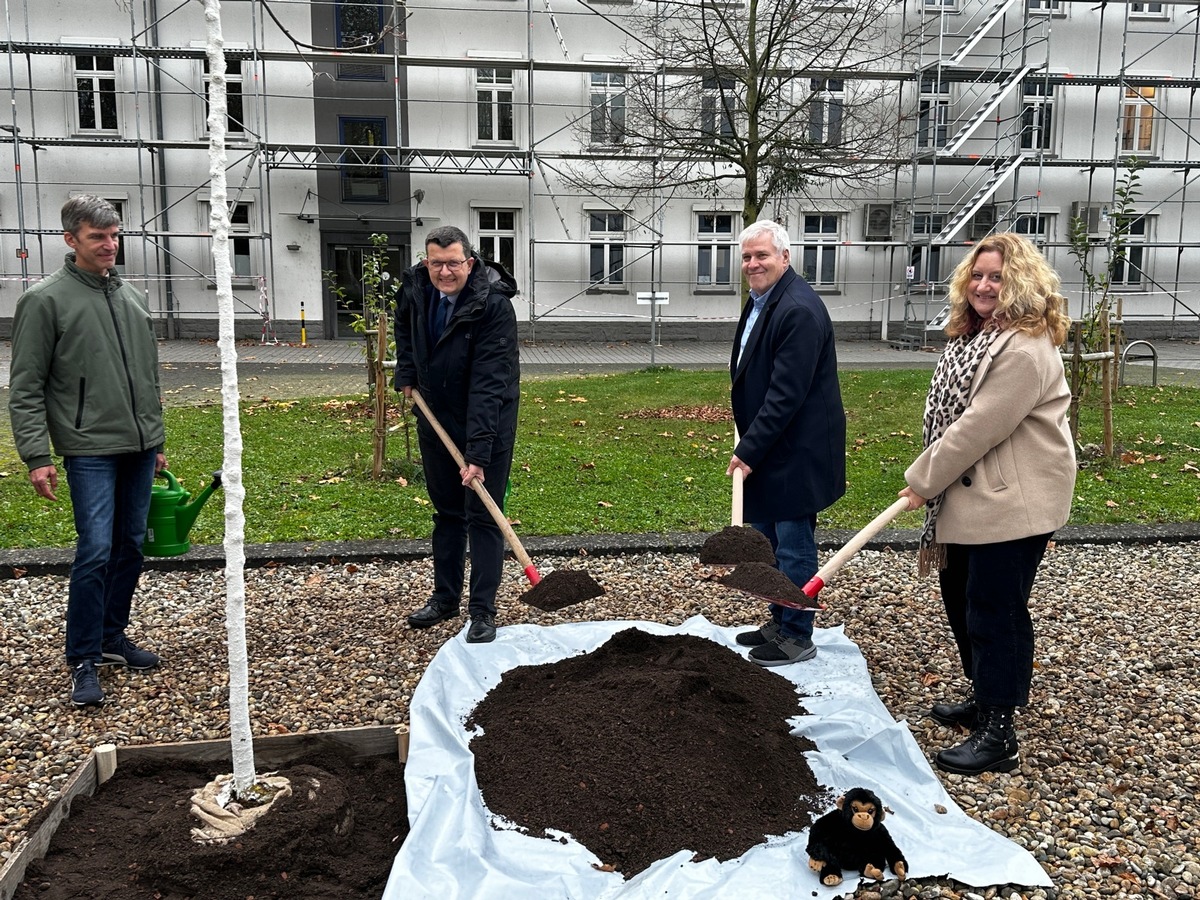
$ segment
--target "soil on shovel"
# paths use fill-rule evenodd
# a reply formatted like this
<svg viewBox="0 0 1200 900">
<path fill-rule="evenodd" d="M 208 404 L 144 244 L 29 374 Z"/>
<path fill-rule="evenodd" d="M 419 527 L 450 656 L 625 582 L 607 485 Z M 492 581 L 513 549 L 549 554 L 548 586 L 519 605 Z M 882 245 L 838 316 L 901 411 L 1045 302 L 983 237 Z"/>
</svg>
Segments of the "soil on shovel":
<svg viewBox="0 0 1200 900">
<path fill-rule="evenodd" d="M 396 757 L 372 759 L 355 763 L 329 753 L 315 754 L 278 771 L 292 783 L 292 796 L 277 799 L 252 830 L 228 844 L 211 846 L 192 842 L 189 829 L 200 824 L 190 813 L 190 794 L 229 767 L 177 761 L 135 760 L 124 763 L 93 797 L 79 796 L 72 801 L 71 814 L 56 830 L 47 857 L 30 864 L 13 900 L 54 900 L 116 898 L 127 900 L 236 900 L 278 898 L 313 900 L 377 900 L 384 888 L 396 853 L 409 830 L 402 766 Z"/>
<path fill-rule="evenodd" d="M 750 526 L 736 526 L 730 525 L 706 539 L 700 550 L 699 557 L 700 563 L 710 565 L 726 565 L 735 566 L 744 562 L 755 562 L 773 565 L 776 560 L 770 541 L 763 533 Z"/>
<path fill-rule="evenodd" d="M 550 829 L 569 833 L 608 866 L 629 878 L 680 850 L 694 851 L 694 859 L 734 859 L 767 837 L 802 830 L 828 807 L 829 794 L 818 785 L 803 753 L 815 745 L 789 733 L 788 718 L 804 714 L 794 684 L 708 639 L 687 635 L 654 636 L 635 628 L 620 632 L 595 651 L 549 664 L 512 668 L 472 712 L 466 727 L 484 729 L 471 742 L 477 780 L 487 809 L 538 836 Z"/>
<path fill-rule="evenodd" d="M 719 583 L 745 592 L 765 600 L 783 602 L 807 609 L 820 610 L 821 606 L 805 594 L 802 589 L 783 573 L 772 566 L 760 562 L 742 563 L 717 579 Z"/>
<path fill-rule="evenodd" d="M 605 589 L 582 570 L 572 569 L 561 569 L 549 573 L 536 584 L 519 597 L 521 601 L 543 611 L 552 612 L 580 602 L 588 600 L 603 594 Z"/>
</svg>

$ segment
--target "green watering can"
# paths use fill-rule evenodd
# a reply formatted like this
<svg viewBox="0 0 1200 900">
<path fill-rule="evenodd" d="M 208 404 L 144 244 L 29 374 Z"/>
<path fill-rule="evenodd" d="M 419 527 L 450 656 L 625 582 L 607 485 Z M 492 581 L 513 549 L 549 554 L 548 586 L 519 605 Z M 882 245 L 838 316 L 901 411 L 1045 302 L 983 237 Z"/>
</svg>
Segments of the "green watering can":
<svg viewBox="0 0 1200 900">
<path fill-rule="evenodd" d="M 187 536 L 201 508 L 215 489 L 221 486 L 221 472 L 214 473 L 212 482 L 189 504 L 191 496 L 179 483 L 169 470 L 164 469 L 157 474 L 167 479 L 167 485 L 153 485 L 145 539 L 142 553 L 152 556 L 172 556 L 187 552 L 190 548 Z"/>
</svg>

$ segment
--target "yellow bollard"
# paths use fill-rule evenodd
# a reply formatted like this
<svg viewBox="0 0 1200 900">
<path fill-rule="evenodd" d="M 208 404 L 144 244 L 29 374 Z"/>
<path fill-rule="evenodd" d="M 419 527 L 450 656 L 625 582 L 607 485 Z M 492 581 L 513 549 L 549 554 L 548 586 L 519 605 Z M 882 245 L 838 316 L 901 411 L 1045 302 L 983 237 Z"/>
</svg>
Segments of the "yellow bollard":
<svg viewBox="0 0 1200 900">
<path fill-rule="evenodd" d="M 300 306 L 300 323 L 301 327 L 300 329 L 301 341 L 300 343 L 302 347 L 307 347 L 304 302 L 301 301 Z"/>
</svg>

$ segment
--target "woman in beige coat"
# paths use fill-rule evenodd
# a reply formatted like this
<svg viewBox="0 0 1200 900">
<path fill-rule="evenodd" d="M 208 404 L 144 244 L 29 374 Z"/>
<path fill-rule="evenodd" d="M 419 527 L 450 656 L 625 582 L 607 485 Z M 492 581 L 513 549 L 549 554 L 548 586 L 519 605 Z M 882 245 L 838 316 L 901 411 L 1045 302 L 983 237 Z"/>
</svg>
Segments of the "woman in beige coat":
<svg viewBox="0 0 1200 900">
<path fill-rule="evenodd" d="M 1035 637 L 1027 605 L 1034 577 L 1052 533 L 1068 521 L 1076 471 L 1074 448 L 1066 420 L 1070 396 L 1059 351 L 1069 325 L 1059 279 L 1035 247 L 1022 236 L 1002 232 L 974 245 L 951 278 L 948 342 L 935 371 L 926 405 L 923 452 L 906 471 L 907 487 L 900 492 L 913 508 L 927 507 L 919 557 L 921 575 L 937 569 L 947 618 L 973 693 L 962 703 L 934 705 L 931 717 L 944 724 L 971 728 L 970 738 L 936 755 L 938 768 L 960 774 L 1014 770 L 1019 762 L 1013 719 L 1015 708 L 1028 705 Z"/>
</svg>

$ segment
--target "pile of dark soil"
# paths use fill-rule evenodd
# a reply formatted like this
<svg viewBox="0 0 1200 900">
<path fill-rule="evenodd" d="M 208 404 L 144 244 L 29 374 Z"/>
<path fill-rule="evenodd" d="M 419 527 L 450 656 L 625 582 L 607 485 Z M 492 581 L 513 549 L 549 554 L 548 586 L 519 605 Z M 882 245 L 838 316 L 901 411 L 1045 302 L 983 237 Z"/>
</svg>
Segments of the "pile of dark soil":
<svg viewBox="0 0 1200 900">
<path fill-rule="evenodd" d="M 396 853 L 409 829 L 402 766 L 396 758 L 375 758 L 356 764 L 330 754 L 309 757 L 278 771 L 291 782 L 293 794 L 277 800 L 251 831 L 229 844 L 207 846 L 191 841 L 190 829 L 200 823 L 190 815 L 190 798 L 194 790 L 231 768 L 191 762 L 134 760 L 123 764 L 93 797 L 79 796 L 72 801 L 71 815 L 58 826 L 46 857 L 30 864 L 13 900 L 54 900 L 114 898 L 125 900 L 236 900 L 278 898 L 313 900 L 377 900 L 384 888 Z"/>
<path fill-rule="evenodd" d="M 551 612 L 602 595 L 605 589 L 585 572 L 577 569 L 560 569 L 549 573 L 536 584 L 519 597 L 522 602 L 544 611 Z"/>
<path fill-rule="evenodd" d="M 815 745 L 789 733 L 788 718 L 804 714 L 794 685 L 710 640 L 688 635 L 655 636 L 633 628 L 620 632 L 595 651 L 549 664 L 512 668 L 474 710 L 467 724 L 484 730 L 471 741 L 478 784 L 488 809 L 537 836 L 550 829 L 569 833 L 608 866 L 630 877 L 682 849 L 693 850 L 696 858 L 733 859 L 770 836 L 801 830 L 828 807 L 828 795 L 817 783 L 803 753 Z"/>
<path fill-rule="evenodd" d="M 822 608 L 819 603 L 808 597 L 799 586 L 779 570 L 770 565 L 759 562 L 742 563 L 717 579 L 722 584 L 746 592 L 762 599 L 807 609 L 818 610 Z"/>
<path fill-rule="evenodd" d="M 734 566 L 746 562 L 755 562 L 772 565 L 776 562 L 770 541 L 763 533 L 750 526 L 736 526 L 730 525 L 706 539 L 700 550 L 699 559 L 700 563 L 708 565 L 727 565 Z"/>
</svg>

